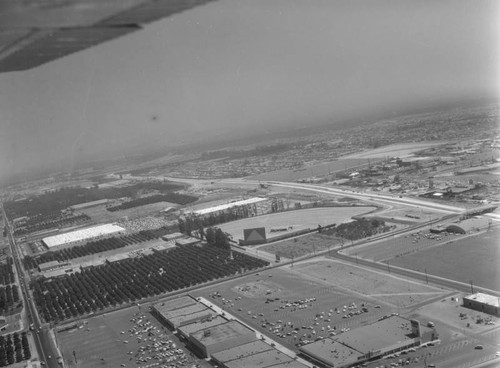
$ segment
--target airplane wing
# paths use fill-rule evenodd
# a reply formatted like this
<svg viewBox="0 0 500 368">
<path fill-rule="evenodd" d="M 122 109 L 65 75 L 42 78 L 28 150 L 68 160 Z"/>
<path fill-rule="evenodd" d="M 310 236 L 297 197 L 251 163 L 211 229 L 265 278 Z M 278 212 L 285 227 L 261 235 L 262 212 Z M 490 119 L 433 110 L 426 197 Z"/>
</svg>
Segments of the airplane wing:
<svg viewBox="0 0 500 368">
<path fill-rule="evenodd" d="M 216 0 L 0 0 L 0 73 L 27 70 L 57 59 L 141 29 L 143 25 Z"/>
</svg>

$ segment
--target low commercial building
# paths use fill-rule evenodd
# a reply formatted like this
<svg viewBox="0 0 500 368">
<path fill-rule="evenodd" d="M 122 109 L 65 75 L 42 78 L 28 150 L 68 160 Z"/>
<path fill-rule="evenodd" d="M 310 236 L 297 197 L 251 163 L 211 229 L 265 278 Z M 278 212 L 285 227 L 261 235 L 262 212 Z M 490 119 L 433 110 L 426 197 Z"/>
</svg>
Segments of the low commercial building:
<svg viewBox="0 0 500 368">
<path fill-rule="evenodd" d="M 476 218 L 475 216 L 471 218 L 447 225 L 446 231 L 451 233 L 466 234 L 472 232 L 476 232 L 482 229 L 486 229 L 489 225 L 489 219 L 481 217 Z"/>
<path fill-rule="evenodd" d="M 423 326 L 416 320 L 410 320 L 397 316 L 392 316 L 375 322 L 375 323 L 346 332 L 339 335 L 321 340 L 301 347 L 300 351 L 311 359 L 326 365 L 336 367 L 347 367 L 403 350 L 439 338 L 434 328 Z"/>
<path fill-rule="evenodd" d="M 42 273 L 43 276 L 48 279 L 51 278 L 56 278 L 61 277 L 72 274 L 81 272 L 81 269 L 78 267 L 65 267 L 67 268 L 63 268 L 47 271 Z"/>
<path fill-rule="evenodd" d="M 108 203 L 108 199 L 103 199 L 99 200 L 88 202 L 83 203 L 70 206 L 69 208 L 73 210 L 80 210 L 84 209 L 98 206 L 102 205 L 106 205 Z"/>
<path fill-rule="evenodd" d="M 255 340 L 255 341 L 234 347 L 230 349 L 225 350 L 212 354 L 211 358 L 218 364 L 224 366 L 232 361 L 241 359 L 251 355 L 257 354 L 274 349 L 273 347 L 261 340 Z"/>
<path fill-rule="evenodd" d="M 199 355 L 206 358 L 217 352 L 225 350 L 244 344 L 249 343 L 256 340 L 256 335 L 254 331 L 234 319 L 232 321 L 209 328 L 201 330 L 191 334 L 189 340 L 193 350 L 196 350 Z"/>
<path fill-rule="evenodd" d="M 70 264 L 67 262 L 60 262 L 56 260 L 52 261 L 51 261 L 39 264 L 38 266 L 38 270 L 41 272 L 46 272 L 52 270 L 57 269 L 68 266 Z"/>
<path fill-rule="evenodd" d="M 51 250 L 56 250 L 77 245 L 81 245 L 91 240 L 94 240 L 100 238 L 104 238 L 124 233 L 126 229 L 114 224 L 104 224 L 74 231 L 43 238 L 42 243 Z"/>
<path fill-rule="evenodd" d="M 121 253 L 119 254 L 115 254 L 110 256 L 106 258 L 106 262 L 109 263 L 113 263 L 125 260 L 130 258 L 130 255 L 127 253 Z"/>
<path fill-rule="evenodd" d="M 500 316 L 500 298 L 492 295 L 481 293 L 476 293 L 463 297 L 463 305 L 468 308 L 485 313 L 496 316 Z"/>
<path fill-rule="evenodd" d="M 174 330 L 186 325 L 215 317 L 216 313 L 191 297 L 182 297 L 174 300 L 155 304 L 153 307 L 153 311 L 157 318 L 165 325 Z"/>
<path fill-rule="evenodd" d="M 225 364 L 225 368 L 245 368 L 249 367 L 256 368 L 264 368 L 274 366 L 278 364 L 288 363 L 293 361 L 294 359 L 276 349 L 266 351 L 259 353 L 250 355 L 240 359 L 234 360 Z"/>
<path fill-rule="evenodd" d="M 166 241 L 170 241 L 185 237 L 185 234 L 179 232 L 175 232 L 173 233 L 167 234 L 161 237 L 162 239 Z"/>
<path fill-rule="evenodd" d="M 363 355 L 362 353 L 330 338 L 325 338 L 325 339 L 306 345 L 300 348 L 300 351 L 312 361 L 335 367 L 347 367 L 360 361 Z"/>
<path fill-rule="evenodd" d="M 207 318 L 186 325 L 180 326 L 177 330 L 180 336 L 184 337 L 188 341 L 190 334 L 197 332 L 201 330 L 216 326 L 228 322 L 228 320 L 220 315 L 215 316 L 211 316 Z"/>
<path fill-rule="evenodd" d="M 182 314 L 177 315 L 173 316 L 168 319 L 169 324 L 172 329 L 177 329 L 183 326 L 201 321 L 208 320 L 215 317 L 216 313 L 212 309 L 206 308 L 201 308 L 201 305 L 199 306 L 187 308 L 181 312 Z"/>
</svg>

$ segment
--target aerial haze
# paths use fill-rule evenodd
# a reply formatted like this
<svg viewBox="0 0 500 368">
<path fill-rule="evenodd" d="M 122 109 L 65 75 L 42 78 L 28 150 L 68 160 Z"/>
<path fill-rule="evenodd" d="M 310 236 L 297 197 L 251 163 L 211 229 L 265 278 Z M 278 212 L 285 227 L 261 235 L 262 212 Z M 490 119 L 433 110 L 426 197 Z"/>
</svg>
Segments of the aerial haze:
<svg viewBox="0 0 500 368">
<path fill-rule="evenodd" d="M 139 146 L 173 146 L 179 143 L 213 139 L 254 131 L 340 121 L 387 111 L 402 114 L 401 107 L 422 106 L 443 101 L 498 97 L 499 75 L 499 6 L 497 1 L 419 1 L 397 0 L 347 1 L 266 0 L 260 1 L 231 0 L 215 2 L 149 25 L 144 30 L 28 71 L 0 75 L 0 179 L 27 169 L 37 168 L 51 162 L 64 162 L 69 170 L 74 163 L 101 154 L 118 154 Z"/>
</svg>

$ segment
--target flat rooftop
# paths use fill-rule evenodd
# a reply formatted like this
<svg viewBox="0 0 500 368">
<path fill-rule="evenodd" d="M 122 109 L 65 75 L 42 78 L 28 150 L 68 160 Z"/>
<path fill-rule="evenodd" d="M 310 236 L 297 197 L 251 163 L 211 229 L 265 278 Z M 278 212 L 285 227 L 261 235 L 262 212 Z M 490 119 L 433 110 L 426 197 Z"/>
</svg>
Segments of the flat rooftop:
<svg viewBox="0 0 500 368">
<path fill-rule="evenodd" d="M 218 315 L 214 317 L 207 320 L 192 323 L 182 326 L 178 328 L 179 332 L 185 336 L 189 336 L 192 333 L 211 327 L 228 322 L 228 320 L 221 316 Z"/>
<path fill-rule="evenodd" d="M 303 346 L 299 349 L 301 351 L 317 360 L 322 361 L 330 365 L 336 366 L 341 365 L 346 365 L 357 362 L 359 357 L 365 355 L 358 351 L 329 338 L 325 338 L 325 339 Z"/>
<path fill-rule="evenodd" d="M 206 329 L 197 331 L 190 336 L 206 346 L 209 346 L 215 344 L 245 335 L 251 334 L 255 335 L 255 332 L 245 326 L 237 321 L 233 320 L 224 324 L 219 325 Z M 208 330 L 211 332 L 208 334 L 204 334 Z"/>
<path fill-rule="evenodd" d="M 268 200 L 267 198 L 258 197 L 254 197 L 244 200 L 242 200 L 229 203 L 211 207 L 203 209 L 193 211 L 192 213 L 198 215 L 203 215 L 208 214 L 213 212 L 222 211 L 233 207 L 240 206 L 257 203 L 262 202 Z"/>
<path fill-rule="evenodd" d="M 416 337 L 411 335 L 412 331 L 409 320 L 396 316 L 390 317 L 366 326 L 354 329 L 350 331 L 341 334 L 334 339 L 339 342 L 349 347 L 362 353 L 381 350 L 393 345 L 398 344 L 406 340 L 410 340 Z"/>
<path fill-rule="evenodd" d="M 272 365 L 272 368 L 309 368 L 309 366 L 304 364 L 299 361 L 295 360 L 291 360 L 293 361 L 289 361 L 274 365 Z"/>
<path fill-rule="evenodd" d="M 84 240 L 95 238 L 101 236 L 108 235 L 120 232 L 125 231 L 125 229 L 117 225 L 113 224 L 103 224 L 105 225 L 100 225 L 56 235 L 48 237 L 42 239 L 46 246 L 50 248 L 57 246 Z"/>
<path fill-rule="evenodd" d="M 225 363 L 226 368 L 245 368 L 249 367 L 256 368 L 263 368 L 273 366 L 279 364 L 293 361 L 293 358 L 277 350 L 274 349 L 251 355 Z"/>
<path fill-rule="evenodd" d="M 192 314 L 207 310 L 209 310 L 207 307 L 202 304 L 198 304 L 190 305 L 177 309 L 161 313 L 164 318 L 171 319 L 181 316 L 191 315 Z"/>
<path fill-rule="evenodd" d="M 233 360 L 237 360 L 251 355 L 274 349 L 268 344 L 260 340 L 256 340 L 256 341 L 235 347 L 212 354 L 212 357 L 219 362 L 224 363 L 229 362 Z"/>
<path fill-rule="evenodd" d="M 197 312 L 185 314 L 186 315 L 181 315 L 167 319 L 175 326 L 181 326 L 191 322 L 194 320 L 201 320 L 210 318 L 216 316 L 216 313 L 212 310 L 208 308 L 205 309 Z"/>
<path fill-rule="evenodd" d="M 499 298 L 495 296 L 483 293 L 474 293 L 476 294 L 472 294 L 465 297 L 463 298 L 469 300 L 496 307 L 500 307 L 500 305 Z"/>
<path fill-rule="evenodd" d="M 75 210 L 81 209 L 94 206 L 103 205 L 107 204 L 108 203 L 108 199 L 100 199 L 102 200 L 98 200 L 87 202 L 82 203 L 70 206 L 70 208 L 74 209 Z"/>
<path fill-rule="evenodd" d="M 162 314 L 167 313 L 165 312 L 171 311 L 182 308 L 192 305 L 199 304 L 196 300 L 189 296 L 183 296 L 178 298 L 154 304 L 154 306 L 153 306 L 156 310 L 158 312 Z"/>
</svg>

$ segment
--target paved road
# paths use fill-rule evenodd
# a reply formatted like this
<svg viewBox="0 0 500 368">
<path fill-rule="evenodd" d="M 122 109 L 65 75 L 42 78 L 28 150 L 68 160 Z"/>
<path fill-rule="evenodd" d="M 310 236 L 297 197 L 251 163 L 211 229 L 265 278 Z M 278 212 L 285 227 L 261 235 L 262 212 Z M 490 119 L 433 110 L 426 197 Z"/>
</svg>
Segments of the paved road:
<svg viewBox="0 0 500 368">
<path fill-rule="evenodd" d="M 50 336 L 50 327 L 43 325 L 41 321 L 33 301 L 28 291 L 29 279 L 25 273 L 20 261 L 19 251 L 13 235 L 11 227 L 2 204 L 2 210 L 10 247 L 19 281 L 23 300 L 23 305 L 27 307 L 25 310 L 28 325 L 33 325 L 33 335 L 38 355 L 41 361 L 46 362 L 48 368 L 59 368 L 60 366 L 57 362 L 57 358 L 58 354 L 56 349 Z"/>
</svg>

